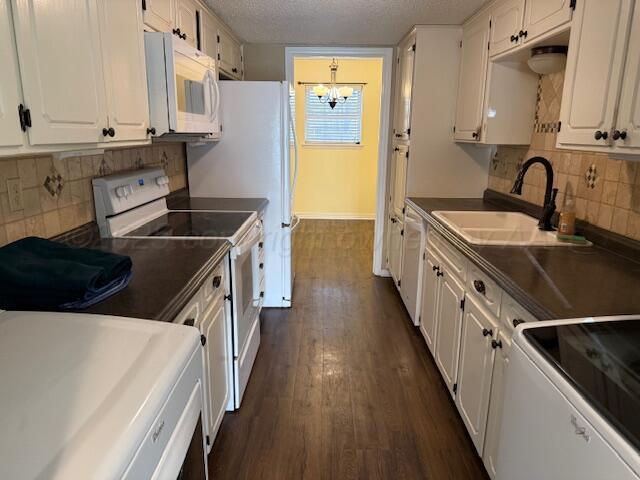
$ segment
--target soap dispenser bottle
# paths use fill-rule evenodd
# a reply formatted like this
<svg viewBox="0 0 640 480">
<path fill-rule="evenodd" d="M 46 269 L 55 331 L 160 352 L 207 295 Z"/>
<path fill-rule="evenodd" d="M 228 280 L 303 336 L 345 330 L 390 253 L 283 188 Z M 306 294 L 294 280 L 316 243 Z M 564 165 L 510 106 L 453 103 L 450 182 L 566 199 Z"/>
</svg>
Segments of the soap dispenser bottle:
<svg viewBox="0 0 640 480">
<path fill-rule="evenodd" d="M 557 234 L 564 236 L 573 236 L 575 233 L 575 223 L 576 219 L 575 206 L 575 200 L 572 196 L 567 194 L 562 208 L 560 213 Z"/>
</svg>

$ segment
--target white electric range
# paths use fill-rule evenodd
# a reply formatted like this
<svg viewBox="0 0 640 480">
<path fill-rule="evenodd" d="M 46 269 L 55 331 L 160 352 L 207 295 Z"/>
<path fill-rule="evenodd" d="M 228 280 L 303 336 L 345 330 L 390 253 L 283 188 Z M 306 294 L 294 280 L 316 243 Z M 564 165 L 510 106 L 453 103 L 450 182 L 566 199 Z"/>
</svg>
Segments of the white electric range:
<svg viewBox="0 0 640 480">
<path fill-rule="evenodd" d="M 231 281 L 231 323 L 233 359 L 229 359 L 233 366 L 233 404 L 229 405 L 228 410 L 239 408 L 257 352 L 260 341 L 259 314 L 263 304 L 265 287 L 264 264 L 264 240 L 263 225 L 256 212 L 168 210 L 166 197 L 169 193 L 169 180 L 162 168 L 149 168 L 93 179 L 93 187 L 97 221 L 102 237 L 137 238 L 163 238 L 168 240 L 190 242 L 211 239 L 227 239 L 232 245 L 228 265 Z"/>
</svg>

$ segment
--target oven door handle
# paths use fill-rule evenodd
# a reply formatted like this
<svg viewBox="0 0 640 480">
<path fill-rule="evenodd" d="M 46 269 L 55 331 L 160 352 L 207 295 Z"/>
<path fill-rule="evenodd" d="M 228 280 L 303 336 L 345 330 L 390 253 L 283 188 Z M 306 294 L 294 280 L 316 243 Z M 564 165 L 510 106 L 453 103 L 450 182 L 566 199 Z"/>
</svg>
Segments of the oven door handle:
<svg viewBox="0 0 640 480">
<path fill-rule="evenodd" d="M 234 248 L 234 250 L 236 257 L 239 257 L 250 251 L 253 247 L 261 241 L 262 237 L 262 233 L 260 229 L 254 227 L 252 232 L 248 233 Z"/>
</svg>

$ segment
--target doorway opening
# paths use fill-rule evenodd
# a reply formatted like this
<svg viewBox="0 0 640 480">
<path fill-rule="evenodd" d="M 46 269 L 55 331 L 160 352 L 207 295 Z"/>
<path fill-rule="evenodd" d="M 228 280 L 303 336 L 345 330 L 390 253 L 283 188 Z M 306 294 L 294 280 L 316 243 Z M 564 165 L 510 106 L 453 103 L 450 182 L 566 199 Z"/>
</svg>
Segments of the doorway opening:
<svg viewBox="0 0 640 480">
<path fill-rule="evenodd" d="M 393 49 L 389 48 L 291 47 L 286 49 L 286 74 L 291 93 L 291 107 L 295 136 L 291 138 L 292 162 L 297 157 L 297 168 L 291 168 L 296 177 L 293 213 L 300 219 L 351 220 L 374 220 L 373 257 L 373 273 L 380 276 L 386 273 L 382 258 L 386 189 L 386 169 L 389 140 L 389 122 Z M 331 64 L 337 67 L 335 86 L 348 98 L 340 97 L 336 103 L 326 90 L 332 86 Z M 318 90 L 319 84 L 326 87 L 324 96 L 322 89 Z"/>
</svg>

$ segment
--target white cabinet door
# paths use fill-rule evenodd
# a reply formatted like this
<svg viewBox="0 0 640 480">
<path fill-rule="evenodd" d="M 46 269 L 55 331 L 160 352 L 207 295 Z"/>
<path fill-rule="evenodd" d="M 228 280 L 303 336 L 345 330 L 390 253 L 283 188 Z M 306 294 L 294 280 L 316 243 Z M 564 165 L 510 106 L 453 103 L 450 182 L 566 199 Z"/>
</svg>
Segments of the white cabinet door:
<svg viewBox="0 0 640 480">
<path fill-rule="evenodd" d="M 217 59 L 218 47 L 217 34 L 218 36 L 218 24 L 214 17 L 206 11 L 201 11 L 200 18 L 200 50 L 211 58 Z"/>
<path fill-rule="evenodd" d="M 424 248 L 424 231 L 422 219 L 410 208 L 408 208 L 404 223 L 402 263 L 402 280 L 400 288 L 400 292 L 406 308 L 414 324 L 414 325 L 419 326 L 419 295 L 421 291 L 421 276 L 422 256 Z"/>
<path fill-rule="evenodd" d="M 460 363 L 458 373 L 458 389 L 456 397 L 456 405 L 479 455 L 482 455 L 487 419 L 495 350 L 492 346 L 493 335 L 497 335 L 497 328 L 498 322 L 490 312 L 483 310 L 471 294 L 466 297 L 460 352 Z"/>
<path fill-rule="evenodd" d="M 25 104 L 30 110 L 32 127 L 28 129 L 29 140 L 32 145 L 86 143 L 95 143 L 103 140 L 102 131 L 107 125 L 106 107 L 98 17 L 96 0 L 41 1 L 31 0 L 13 0 L 12 4 L 16 37 Z"/>
<path fill-rule="evenodd" d="M 413 76 L 415 57 L 416 41 L 415 36 L 411 36 L 408 40 L 399 46 L 398 67 L 397 75 L 399 76 L 397 84 L 398 88 L 394 125 L 394 134 L 397 139 L 408 140 L 410 133 L 411 109 L 413 86 Z"/>
<path fill-rule="evenodd" d="M 396 217 L 392 217 L 390 221 L 390 233 L 388 259 L 388 268 L 396 286 L 400 280 L 401 276 L 402 248 L 402 223 Z"/>
<path fill-rule="evenodd" d="M 562 126 L 557 138 L 558 143 L 566 145 L 605 146 L 610 144 L 612 136 L 610 132 L 614 124 L 614 119 L 620 86 L 632 6 L 632 0 L 611 0 L 606 2 L 590 1 L 579 1 L 575 14 L 569 46 L 560 118 Z"/>
<path fill-rule="evenodd" d="M 392 195 L 392 214 L 397 216 L 398 218 L 402 218 L 404 214 L 406 191 L 407 170 L 408 158 L 408 147 L 401 145 L 396 147 L 395 146 L 393 158 L 394 179 Z"/>
<path fill-rule="evenodd" d="M 530 42 L 540 36 L 570 21 L 572 17 L 573 11 L 571 4 L 571 0 L 527 0 L 526 4 L 523 31 L 525 33 L 524 42 Z M 601 3 L 607 4 L 610 2 L 602 2 Z"/>
<path fill-rule="evenodd" d="M 492 7 L 491 14 L 490 51 L 491 56 L 502 53 L 518 46 L 523 39 L 518 35 L 522 28 L 524 15 L 525 0 L 506 0 Z"/>
<path fill-rule="evenodd" d="M 116 141 L 144 140 L 148 138 L 149 116 L 148 97 L 141 12 L 137 4 L 129 0 L 110 0 L 106 2 L 100 2 L 100 20 L 107 104 L 108 124 L 113 130 L 106 139 Z"/>
<path fill-rule="evenodd" d="M 197 15 L 198 7 L 194 0 L 177 0 L 177 26 L 180 30 L 180 34 L 184 36 L 186 35 L 185 41 L 197 48 L 198 17 Z"/>
<path fill-rule="evenodd" d="M 498 448 L 499 449 L 500 432 L 502 421 L 502 413 L 504 402 L 504 387 L 506 371 L 508 367 L 511 348 L 511 340 L 501 329 L 498 334 L 498 341 L 500 346 L 496 351 L 491 382 L 491 388 L 489 408 L 483 453 L 483 461 L 486 469 L 492 480 L 496 480 Z"/>
<path fill-rule="evenodd" d="M 175 26 L 176 10 L 176 0 L 143 0 L 143 7 L 144 8 L 143 15 L 144 23 L 149 27 L 154 30 L 162 32 L 171 32 Z"/>
<path fill-rule="evenodd" d="M 436 347 L 436 339 L 438 324 L 438 304 L 440 289 L 440 277 L 439 273 L 442 262 L 440 258 L 432 251 L 428 251 L 425 258 L 423 268 L 422 294 L 420 324 L 420 330 L 431 353 L 435 357 Z"/>
<path fill-rule="evenodd" d="M 463 315 L 462 304 L 465 294 L 463 283 L 445 270 L 441 268 L 441 284 L 437 315 L 438 323 L 436 342 L 436 353 L 435 357 L 436 363 L 452 396 L 455 396 L 457 377 L 462 319 Z"/>
<path fill-rule="evenodd" d="M 615 130 L 626 133 L 626 138 L 620 138 L 614 141 L 616 146 L 621 147 L 640 148 L 640 5 L 637 4 L 634 11 L 628 50 L 627 55 L 625 72 L 623 76 L 623 85 L 619 105 L 619 112 L 615 127 Z"/>
<path fill-rule="evenodd" d="M 487 73 L 489 45 L 489 13 L 478 17 L 463 26 L 462 48 L 459 74 L 458 93 L 456 110 L 455 139 L 466 141 L 480 141 L 484 107 L 485 86 Z"/>
<path fill-rule="evenodd" d="M 206 339 L 204 360 L 205 394 L 208 414 L 207 425 L 211 443 L 212 445 L 220 425 L 230 397 L 229 360 L 227 323 L 225 315 L 225 300 L 223 295 L 219 295 L 209 308 L 204 314 L 200 329 Z"/>
<path fill-rule="evenodd" d="M 230 76 L 236 78 L 241 78 L 243 73 L 242 70 L 242 52 L 240 44 L 229 34 L 224 29 L 220 28 L 218 29 L 219 40 L 218 50 L 219 56 L 219 63 L 220 69 Z"/>
<path fill-rule="evenodd" d="M 3 0 L 0 4 L 0 57 L 2 64 L 0 71 L 0 147 L 19 146 L 23 145 L 25 138 L 21 128 L 18 112 L 18 107 L 22 102 L 20 88 L 19 72 L 13 35 L 13 26 L 11 22 L 11 14 L 9 2 Z"/>
</svg>

